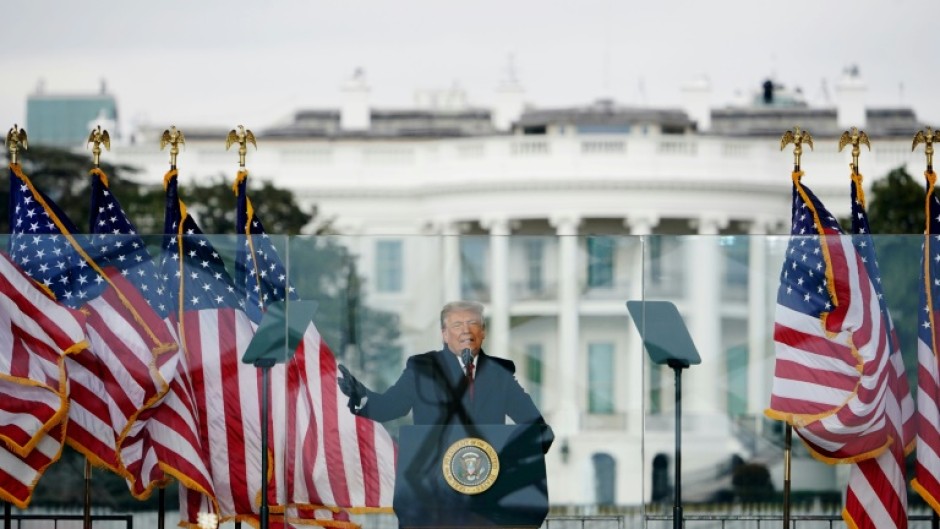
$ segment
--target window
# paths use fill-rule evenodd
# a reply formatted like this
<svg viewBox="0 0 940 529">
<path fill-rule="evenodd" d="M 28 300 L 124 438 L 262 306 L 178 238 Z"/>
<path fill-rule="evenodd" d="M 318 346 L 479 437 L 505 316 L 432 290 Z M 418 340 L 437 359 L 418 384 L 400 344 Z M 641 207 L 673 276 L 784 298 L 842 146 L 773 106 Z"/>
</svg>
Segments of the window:
<svg viewBox="0 0 940 529">
<path fill-rule="evenodd" d="M 647 238 L 648 242 L 648 251 L 649 261 L 647 265 L 648 271 L 647 276 L 648 280 L 657 285 L 663 283 L 664 276 L 665 272 L 664 267 L 664 241 L 662 236 L 652 236 Z"/>
<path fill-rule="evenodd" d="M 750 242 L 748 237 L 722 237 L 721 244 L 725 253 L 724 260 L 726 264 L 725 276 L 725 280 L 728 285 L 732 287 L 747 288 L 748 279 L 749 247 Z"/>
<path fill-rule="evenodd" d="M 615 504 L 616 492 L 616 461 L 609 453 L 594 453 L 592 459 L 594 474 L 595 504 L 602 506 L 611 506 Z"/>
<path fill-rule="evenodd" d="M 487 248 L 487 239 L 483 237 L 462 237 L 460 242 L 461 262 L 461 283 L 462 297 L 465 299 L 481 301 L 486 299 L 487 295 L 486 290 L 487 285 L 485 279 L 486 275 L 485 259 Z"/>
<path fill-rule="evenodd" d="M 669 456 L 663 453 L 659 453 L 653 458 L 652 465 L 652 487 L 651 500 L 654 502 L 667 502 L 670 498 L 672 493 L 669 474 Z"/>
<path fill-rule="evenodd" d="M 402 288 L 403 265 L 402 260 L 402 240 L 381 240 L 376 242 L 376 290 L 379 292 L 400 292 Z"/>
<path fill-rule="evenodd" d="M 577 125 L 577 132 L 580 134 L 625 134 L 630 132 L 631 128 L 629 124 L 589 124 L 585 125 Z"/>
<path fill-rule="evenodd" d="M 538 343 L 531 343 L 526 345 L 525 362 L 525 374 L 530 395 L 537 406 L 541 407 L 541 395 L 543 360 L 543 354 L 542 345 Z"/>
<path fill-rule="evenodd" d="M 588 263 L 588 287 L 593 288 L 613 288 L 614 256 L 615 243 L 613 237 L 603 236 L 595 236 L 587 239 Z"/>
<path fill-rule="evenodd" d="M 394 383 L 400 375 L 403 368 L 403 349 L 401 345 L 383 344 L 376 347 L 376 352 L 372 355 L 367 355 L 360 347 L 359 352 L 363 372 L 372 374 L 372 379 L 374 383 L 373 389 L 377 391 L 384 391 Z"/>
<path fill-rule="evenodd" d="M 651 362 L 647 362 L 649 369 L 649 413 L 655 415 L 663 413 L 662 398 L 662 369 L 660 365 Z"/>
<path fill-rule="evenodd" d="M 525 246 L 526 272 L 526 288 L 529 293 L 541 293 L 543 289 L 543 264 L 544 244 L 542 239 L 525 239 Z"/>
<path fill-rule="evenodd" d="M 748 350 L 746 345 L 738 345 L 728 349 L 726 355 L 726 364 L 728 384 L 727 409 L 729 416 L 734 417 L 742 415 L 747 413 L 748 372 Z"/>
<path fill-rule="evenodd" d="M 610 414 L 614 412 L 614 344 L 606 343 L 591 343 L 588 347 L 588 412 L 594 414 Z"/>
</svg>

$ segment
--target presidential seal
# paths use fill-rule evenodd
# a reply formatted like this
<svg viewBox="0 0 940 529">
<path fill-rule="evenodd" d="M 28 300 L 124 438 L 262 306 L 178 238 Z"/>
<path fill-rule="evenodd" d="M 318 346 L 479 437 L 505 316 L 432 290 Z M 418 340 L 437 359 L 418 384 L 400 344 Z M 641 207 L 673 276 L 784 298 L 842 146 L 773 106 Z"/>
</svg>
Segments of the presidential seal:
<svg viewBox="0 0 940 529">
<path fill-rule="evenodd" d="M 489 489 L 497 478 L 499 471 L 499 460 L 495 449 L 488 443 L 482 439 L 469 437 L 457 441 L 448 448 L 443 457 L 442 469 L 445 480 L 453 489 L 463 494 L 472 495 L 481 493 Z"/>
</svg>

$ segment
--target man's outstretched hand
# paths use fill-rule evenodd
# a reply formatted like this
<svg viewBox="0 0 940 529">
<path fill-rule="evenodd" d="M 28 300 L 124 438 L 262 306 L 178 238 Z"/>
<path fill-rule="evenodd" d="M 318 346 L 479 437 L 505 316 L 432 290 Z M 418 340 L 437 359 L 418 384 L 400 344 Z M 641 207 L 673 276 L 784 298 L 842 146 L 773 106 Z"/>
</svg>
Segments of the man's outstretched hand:
<svg viewBox="0 0 940 529">
<path fill-rule="evenodd" d="M 367 390 L 364 385 L 353 376 L 345 366 L 339 363 L 338 368 L 342 374 L 342 378 L 337 378 L 338 385 L 343 394 L 348 397 L 348 407 L 353 414 L 356 414 L 361 401 L 367 394 Z"/>
</svg>

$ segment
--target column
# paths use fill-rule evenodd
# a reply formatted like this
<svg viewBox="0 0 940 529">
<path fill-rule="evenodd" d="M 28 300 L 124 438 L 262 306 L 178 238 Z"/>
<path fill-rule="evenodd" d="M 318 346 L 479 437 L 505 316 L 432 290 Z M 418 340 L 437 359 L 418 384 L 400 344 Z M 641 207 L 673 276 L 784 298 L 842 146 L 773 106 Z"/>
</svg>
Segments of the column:
<svg viewBox="0 0 940 529">
<path fill-rule="evenodd" d="M 438 220 L 437 224 L 441 235 L 442 253 L 442 293 L 443 299 L 441 304 L 461 299 L 460 281 L 461 277 L 460 262 L 460 227 L 457 222 L 450 220 Z"/>
<path fill-rule="evenodd" d="M 580 217 L 573 214 L 553 216 L 550 220 L 551 225 L 555 228 L 558 240 L 558 279 L 559 283 L 558 296 L 558 344 L 557 357 L 554 363 L 557 376 L 555 413 L 552 423 L 560 442 L 579 431 L 579 403 L 584 401 L 583 396 L 577 394 L 577 389 L 585 386 L 579 378 L 578 359 L 582 356 L 579 345 L 579 306 L 578 229 Z"/>
<path fill-rule="evenodd" d="M 507 218 L 483 218 L 480 225 L 489 230 L 490 301 L 489 322 L 487 327 L 486 350 L 492 355 L 506 358 L 510 357 L 509 338 L 509 256 L 510 224 Z"/>
<path fill-rule="evenodd" d="M 762 423 L 762 413 L 769 401 L 767 390 L 771 381 L 765 374 L 769 351 L 767 351 L 768 337 L 772 327 L 768 319 L 768 299 L 767 252 L 766 235 L 770 221 L 766 219 L 755 219 L 750 225 L 748 242 L 749 246 L 748 261 L 748 378 L 747 412 L 756 418 L 756 426 L 759 430 Z"/>
<path fill-rule="evenodd" d="M 628 324 L 629 330 L 627 343 L 625 376 L 626 400 L 625 406 L 628 432 L 638 434 L 643 431 L 644 401 L 648 384 L 646 375 L 649 363 L 639 334 L 632 322 Z M 624 226 L 630 230 L 631 242 L 630 276 L 631 280 L 629 300 L 640 300 L 644 299 L 645 263 L 648 252 L 649 236 L 654 228 L 659 222 L 658 216 L 651 214 L 629 215 L 624 221 Z"/>
<path fill-rule="evenodd" d="M 721 348 L 721 309 L 720 286 L 723 281 L 721 274 L 722 266 L 718 235 L 720 229 L 728 225 L 727 219 L 715 216 L 704 216 L 697 219 L 698 236 L 686 239 L 685 258 L 688 264 L 687 273 L 690 304 L 684 316 L 702 361 L 700 365 L 693 366 L 683 375 L 683 410 L 703 414 L 724 416 L 725 410 L 724 388 L 717 382 L 723 379 L 725 356 Z"/>
</svg>

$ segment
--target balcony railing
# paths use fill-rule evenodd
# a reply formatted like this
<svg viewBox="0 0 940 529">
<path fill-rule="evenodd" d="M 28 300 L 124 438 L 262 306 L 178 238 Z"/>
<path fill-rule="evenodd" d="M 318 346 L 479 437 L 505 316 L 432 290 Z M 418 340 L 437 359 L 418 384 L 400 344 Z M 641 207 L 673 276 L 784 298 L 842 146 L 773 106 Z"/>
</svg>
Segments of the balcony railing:
<svg viewBox="0 0 940 529">
<path fill-rule="evenodd" d="M 622 278 L 616 278 L 608 284 L 592 285 L 585 284 L 582 289 L 582 299 L 589 300 L 594 300 L 627 299 L 631 293 L 632 281 Z"/>
<path fill-rule="evenodd" d="M 528 281 L 515 281 L 510 284 L 511 292 L 511 301 L 540 301 L 553 300 L 557 299 L 558 293 L 558 287 L 557 282 L 546 282 L 544 281 L 539 284 L 534 284 Z"/>
</svg>

